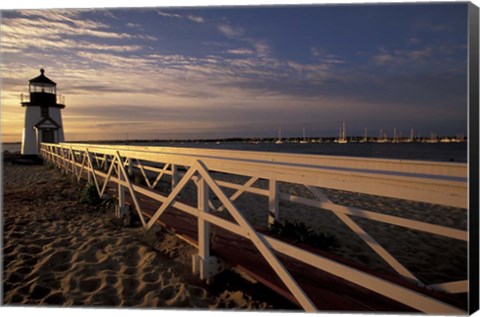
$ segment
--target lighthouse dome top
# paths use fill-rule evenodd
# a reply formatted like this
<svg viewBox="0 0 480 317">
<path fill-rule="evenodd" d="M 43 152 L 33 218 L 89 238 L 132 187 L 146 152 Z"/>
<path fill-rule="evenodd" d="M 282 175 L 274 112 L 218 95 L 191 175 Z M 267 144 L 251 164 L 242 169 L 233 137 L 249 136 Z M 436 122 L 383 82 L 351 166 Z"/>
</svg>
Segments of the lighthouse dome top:
<svg viewBox="0 0 480 317">
<path fill-rule="evenodd" d="M 45 72 L 44 68 L 40 69 L 40 75 L 30 80 L 29 81 L 29 89 L 30 93 L 56 94 L 56 83 L 44 75 Z"/>
<path fill-rule="evenodd" d="M 56 86 L 56 83 L 44 75 L 45 71 L 43 68 L 41 69 L 40 70 L 40 75 L 30 80 L 29 81 L 30 84 L 38 84 L 46 86 Z"/>
</svg>

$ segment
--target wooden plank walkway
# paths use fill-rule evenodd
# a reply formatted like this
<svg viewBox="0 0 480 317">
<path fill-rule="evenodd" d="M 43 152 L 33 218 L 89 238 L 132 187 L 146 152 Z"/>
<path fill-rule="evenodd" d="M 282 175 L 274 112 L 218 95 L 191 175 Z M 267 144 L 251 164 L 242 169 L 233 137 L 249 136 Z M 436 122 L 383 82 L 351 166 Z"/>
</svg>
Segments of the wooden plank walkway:
<svg viewBox="0 0 480 317">
<path fill-rule="evenodd" d="M 283 255 L 276 252 L 275 253 L 319 310 L 351 312 L 364 311 L 387 312 L 417 312 L 412 308 L 335 276 Z M 237 267 L 258 281 L 292 302 L 298 304 L 293 296 L 249 240 L 243 238 L 217 226 L 211 224 L 211 253 L 224 259 L 231 265 Z M 412 284 L 399 277 L 379 273 L 333 254 L 302 245 L 301 247 L 313 253 L 326 257 L 413 290 L 465 310 L 467 309 L 467 301 L 465 295 L 451 295 L 429 290 Z M 165 227 L 183 239 L 197 246 L 197 219 L 190 215 L 170 207 L 156 222 Z M 140 194 L 136 194 L 146 218 L 151 218 L 159 206 L 158 202 Z M 133 203 L 128 191 L 125 199 L 133 208 Z M 113 195 L 116 190 L 116 185 L 108 189 Z M 265 230 L 256 228 L 257 231 L 268 234 Z"/>
</svg>

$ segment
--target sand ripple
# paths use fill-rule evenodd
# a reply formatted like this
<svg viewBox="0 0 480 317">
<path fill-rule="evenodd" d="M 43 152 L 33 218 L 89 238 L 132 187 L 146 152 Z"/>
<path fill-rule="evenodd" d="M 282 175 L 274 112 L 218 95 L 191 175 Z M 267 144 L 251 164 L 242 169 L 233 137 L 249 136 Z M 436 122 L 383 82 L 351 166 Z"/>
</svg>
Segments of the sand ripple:
<svg viewBox="0 0 480 317">
<path fill-rule="evenodd" d="M 67 177 L 41 166 L 5 166 L 4 181 L 4 271 L 3 279 L 5 304 L 52 305 L 60 306 L 81 305 L 93 306 L 174 307 L 188 307 L 211 308 L 225 306 L 223 298 L 210 294 L 205 287 L 192 285 L 191 281 L 197 280 L 190 273 L 190 268 L 186 266 L 192 250 L 176 246 L 176 253 L 185 256 L 182 260 L 172 258 L 154 249 L 142 239 L 143 234 L 140 228 L 121 228 L 114 225 L 109 214 L 85 204 L 80 204 L 75 197 L 75 188 Z"/>
</svg>

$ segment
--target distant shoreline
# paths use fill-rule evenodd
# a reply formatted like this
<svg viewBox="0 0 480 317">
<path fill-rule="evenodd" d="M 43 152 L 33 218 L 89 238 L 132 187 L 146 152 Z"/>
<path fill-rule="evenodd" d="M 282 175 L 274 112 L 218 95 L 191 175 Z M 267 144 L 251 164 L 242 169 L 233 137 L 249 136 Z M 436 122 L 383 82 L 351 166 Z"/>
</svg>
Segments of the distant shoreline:
<svg viewBox="0 0 480 317">
<path fill-rule="evenodd" d="M 273 142 L 279 139 L 276 137 L 231 137 L 229 138 L 219 138 L 171 139 L 128 139 L 106 140 L 68 140 L 69 143 L 115 144 L 136 143 L 177 143 L 184 142 L 182 143 L 211 142 L 249 142 L 253 141 L 266 142 Z M 330 136 L 326 137 L 314 136 L 316 137 L 306 137 L 305 140 L 309 142 L 316 140 L 320 140 L 324 142 L 333 142 L 339 138 Z M 352 136 L 345 139 L 351 142 L 357 142 L 363 139 L 365 136 Z M 282 140 L 289 141 L 297 141 L 304 140 L 304 137 L 283 137 Z M 429 137 L 418 137 L 414 142 L 420 143 L 432 139 Z M 20 140 L 15 142 L 2 142 L 2 145 L 8 145 L 21 144 Z M 375 142 L 381 138 L 378 137 L 369 137 L 369 142 Z M 455 139 L 455 136 L 445 136 L 436 138 L 439 140 L 443 138 Z M 468 142 L 468 138 L 464 137 L 460 142 Z M 391 143 L 393 138 L 386 138 Z M 402 140 L 406 140 L 409 138 L 402 138 Z"/>
<path fill-rule="evenodd" d="M 309 139 L 284 139 L 280 142 L 273 138 L 254 139 L 242 138 L 222 139 L 156 140 L 158 139 L 145 140 L 136 139 L 124 140 L 70 141 L 75 144 L 90 144 L 124 146 L 163 147 L 185 147 L 224 150 L 252 151 L 292 153 L 300 154 L 346 156 L 351 157 L 365 157 L 385 159 L 395 159 L 450 162 L 467 162 L 468 143 L 464 141 L 459 142 L 455 141 L 445 142 L 439 140 L 435 142 L 408 141 L 396 142 L 387 141 L 381 142 L 375 142 L 373 138 L 366 141 L 349 139 L 344 143 L 339 143 L 337 138 Z M 21 143 L 2 143 L 2 153 L 8 152 L 13 153 L 20 152 Z"/>
</svg>

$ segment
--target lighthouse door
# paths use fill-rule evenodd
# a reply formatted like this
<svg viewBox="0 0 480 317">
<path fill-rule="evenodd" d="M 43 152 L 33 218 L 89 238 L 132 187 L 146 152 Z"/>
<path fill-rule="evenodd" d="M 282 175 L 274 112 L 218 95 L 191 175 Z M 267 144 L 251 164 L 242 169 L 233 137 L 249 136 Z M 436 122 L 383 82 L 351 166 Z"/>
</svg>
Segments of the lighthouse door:
<svg viewBox="0 0 480 317">
<path fill-rule="evenodd" d="M 43 130 L 42 133 L 42 142 L 45 143 L 53 143 L 55 142 L 54 135 L 54 130 L 53 130 L 47 129 L 49 130 Z"/>
</svg>

